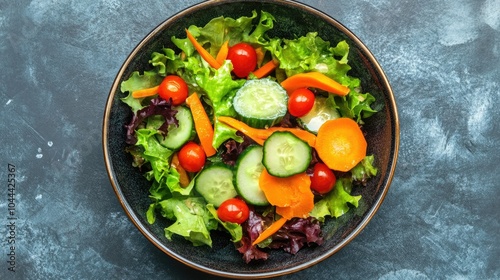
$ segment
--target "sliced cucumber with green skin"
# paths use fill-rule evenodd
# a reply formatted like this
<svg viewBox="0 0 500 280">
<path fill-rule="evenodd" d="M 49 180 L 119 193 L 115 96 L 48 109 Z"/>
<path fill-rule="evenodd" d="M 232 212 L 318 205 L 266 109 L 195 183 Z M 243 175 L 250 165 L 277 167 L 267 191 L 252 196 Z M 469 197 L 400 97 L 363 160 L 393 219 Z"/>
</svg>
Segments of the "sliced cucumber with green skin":
<svg viewBox="0 0 500 280">
<path fill-rule="evenodd" d="M 177 106 L 172 109 L 177 110 L 175 117 L 178 121 L 179 126 L 171 125 L 170 126 L 166 137 L 163 137 L 163 135 L 158 135 L 157 138 L 161 145 L 168 148 L 173 149 L 177 149 L 183 146 L 187 142 L 193 138 L 194 132 L 194 125 L 193 118 L 191 112 L 187 107 L 183 106 Z"/>
<path fill-rule="evenodd" d="M 219 207 L 221 203 L 228 199 L 236 197 L 237 193 L 233 184 L 234 176 L 231 168 L 223 164 L 214 164 L 204 168 L 198 175 L 195 182 L 195 188 L 198 193 L 202 195 L 209 204 L 213 204 L 215 207 Z"/>
<path fill-rule="evenodd" d="M 270 127 L 282 120 L 287 111 L 288 95 L 285 89 L 280 84 L 270 79 L 266 78 L 264 79 L 258 79 L 248 80 L 237 92 L 233 100 L 233 106 L 239 117 L 242 121 L 255 128 L 261 128 Z"/>
<path fill-rule="evenodd" d="M 312 149 L 307 143 L 288 131 L 276 131 L 264 142 L 263 149 L 263 158 L 262 163 L 270 174 L 277 177 L 287 177 L 304 172 L 308 167 L 312 157 Z"/>
<path fill-rule="evenodd" d="M 322 124 L 329 120 L 336 119 L 340 117 L 339 113 L 328 100 L 328 98 L 324 97 L 316 97 L 313 107 L 309 113 L 299 118 L 298 119 L 303 128 L 307 130 L 312 133 L 317 134 L 318 131 Z"/>
<path fill-rule="evenodd" d="M 269 204 L 269 203 L 265 195 L 259 187 L 259 181 L 260 175 L 264 167 L 262 163 L 263 153 L 263 149 L 261 146 L 251 145 L 242 152 L 238 158 L 236 163 L 235 182 L 236 191 L 247 203 L 258 206 L 264 206 Z"/>
</svg>

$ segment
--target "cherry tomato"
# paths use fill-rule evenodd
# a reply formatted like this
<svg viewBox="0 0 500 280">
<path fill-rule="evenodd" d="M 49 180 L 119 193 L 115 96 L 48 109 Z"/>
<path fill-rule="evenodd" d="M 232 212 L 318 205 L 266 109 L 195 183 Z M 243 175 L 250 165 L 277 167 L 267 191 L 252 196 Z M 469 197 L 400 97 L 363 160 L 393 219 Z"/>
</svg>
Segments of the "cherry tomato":
<svg viewBox="0 0 500 280">
<path fill-rule="evenodd" d="M 240 224 L 244 222 L 248 219 L 249 215 L 249 209 L 246 203 L 242 200 L 238 198 L 232 198 L 225 201 L 221 204 L 217 210 L 217 214 L 220 220 L 227 222 L 235 223 Z"/>
<path fill-rule="evenodd" d="M 184 103 L 188 95 L 188 87 L 185 81 L 181 77 L 174 75 L 167 75 L 160 84 L 158 89 L 158 93 L 160 97 L 166 100 L 172 99 L 172 105 L 176 106 Z"/>
<path fill-rule="evenodd" d="M 233 72 L 237 77 L 242 78 L 246 78 L 249 74 L 251 72 L 256 69 L 257 61 L 257 55 L 255 49 L 247 43 L 238 43 L 229 48 L 227 59 L 231 61 L 233 65 Z"/>
<path fill-rule="evenodd" d="M 315 96 L 313 92 L 306 88 L 300 88 L 294 91 L 293 91 L 289 98 L 288 103 L 288 109 L 291 115 L 297 117 L 301 117 L 305 115 L 313 108 L 315 100 Z"/>
<path fill-rule="evenodd" d="M 202 147 L 194 142 L 190 141 L 183 146 L 178 153 L 178 157 L 180 165 L 188 172 L 196 172 L 200 171 L 203 167 L 205 163 L 206 156 L 204 151 Z"/>
<path fill-rule="evenodd" d="M 332 170 L 327 167 L 324 163 L 315 163 L 313 170 L 313 174 L 311 178 L 311 189 L 321 194 L 326 194 L 332 190 L 336 182 L 336 177 Z"/>
</svg>

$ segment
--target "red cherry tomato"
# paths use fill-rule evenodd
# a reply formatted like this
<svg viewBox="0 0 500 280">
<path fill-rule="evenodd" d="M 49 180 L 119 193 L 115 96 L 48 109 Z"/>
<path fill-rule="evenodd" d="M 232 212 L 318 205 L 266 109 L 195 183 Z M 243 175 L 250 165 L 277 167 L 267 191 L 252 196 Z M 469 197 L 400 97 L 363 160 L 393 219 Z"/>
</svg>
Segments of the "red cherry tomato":
<svg viewBox="0 0 500 280">
<path fill-rule="evenodd" d="M 172 105 L 176 106 L 184 103 L 188 95 L 188 87 L 184 80 L 180 77 L 175 75 L 167 75 L 160 84 L 158 89 L 158 93 L 160 97 L 166 100 L 172 99 Z"/>
<path fill-rule="evenodd" d="M 217 210 L 217 214 L 220 220 L 227 222 L 235 223 L 240 224 L 244 222 L 248 219 L 249 215 L 249 209 L 246 203 L 242 200 L 238 198 L 232 198 L 225 201 L 221 204 Z"/>
<path fill-rule="evenodd" d="M 196 172 L 200 171 L 203 167 L 205 163 L 206 156 L 204 151 L 202 147 L 194 142 L 190 141 L 183 146 L 178 153 L 179 163 L 186 171 L 191 172 Z"/>
<path fill-rule="evenodd" d="M 324 163 L 316 163 L 313 169 L 313 174 L 311 178 L 311 189 L 321 194 L 326 194 L 332 190 L 336 182 L 336 177 L 332 170 L 327 167 Z"/>
<path fill-rule="evenodd" d="M 244 43 L 238 43 L 229 48 L 227 59 L 231 61 L 233 65 L 233 72 L 237 77 L 242 78 L 246 78 L 249 74 L 251 72 L 256 69 L 257 61 L 257 56 L 256 52 L 254 48 L 248 44 Z"/>
<path fill-rule="evenodd" d="M 293 91 L 289 98 L 288 103 L 288 109 L 291 115 L 297 117 L 301 117 L 305 115 L 313 108 L 315 100 L 315 96 L 313 92 L 306 88 L 300 88 L 294 91 Z"/>
</svg>

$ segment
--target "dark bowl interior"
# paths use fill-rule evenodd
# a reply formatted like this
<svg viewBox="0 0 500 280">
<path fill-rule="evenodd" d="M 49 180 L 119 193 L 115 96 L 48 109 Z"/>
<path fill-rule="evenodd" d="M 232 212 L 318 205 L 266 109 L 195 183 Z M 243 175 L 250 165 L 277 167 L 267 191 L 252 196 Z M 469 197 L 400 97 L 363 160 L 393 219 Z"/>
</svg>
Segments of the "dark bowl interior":
<svg viewBox="0 0 500 280">
<path fill-rule="evenodd" d="M 373 216 L 381 204 L 387 192 L 395 170 L 399 141 L 399 129 L 396 105 L 392 91 L 385 75 L 374 57 L 358 38 L 342 25 L 327 15 L 310 7 L 296 2 L 263 0 L 251 1 L 207 1 L 184 10 L 163 22 L 140 42 L 124 63 L 113 84 L 106 106 L 103 124 L 103 145 L 105 162 L 111 183 L 119 200 L 130 219 L 145 236 L 161 250 L 170 256 L 187 265 L 208 273 L 223 276 L 241 278 L 253 278 L 283 275 L 307 268 L 334 254 L 359 234 Z M 349 59 L 352 69 L 350 75 L 360 77 L 364 90 L 374 95 L 377 99 L 377 107 L 381 108 L 379 112 L 368 120 L 364 126 L 369 147 L 368 154 L 376 154 L 376 164 L 379 169 L 378 175 L 365 188 L 353 190 L 363 196 L 359 207 L 338 219 L 328 219 L 323 228 L 324 232 L 325 242 L 322 246 L 302 249 L 296 256 L 280 251 L 272 252 L 268 261 L 246 264 L 224 233 L 213 234 L 213 247 L 194 247 L 183 239 L 167 240 L 164 235 L 165 220 L 152 225 L 147 222 L 145 214 L 149 204 L 148 191 L 150 184 L 131 163 L 131 158 L 124 151 L 126 145 L 124 124 L 129 122 L 131 114 L 127 106 L 119 100 L 123 95 L 120 91 L 120 83 L 136 70 L 145 70 L 150 67 L 148 63 L 151 53 L 165 47 L 173 47 L 170 41 L 171 36 L 185 37 L 185 28 L 192 24 L 202 26 L 211 19 L 218 16 L 238 17 L 251 15 L 252 10 L 264 10 L 276 16 L 276 23 L 270 35 L 285 38 L 292 38 L 303 35 L 310 31 L 317 31 L 321 37 L 332 42 L 346 40 L 351 48 Z"/>
</svg>

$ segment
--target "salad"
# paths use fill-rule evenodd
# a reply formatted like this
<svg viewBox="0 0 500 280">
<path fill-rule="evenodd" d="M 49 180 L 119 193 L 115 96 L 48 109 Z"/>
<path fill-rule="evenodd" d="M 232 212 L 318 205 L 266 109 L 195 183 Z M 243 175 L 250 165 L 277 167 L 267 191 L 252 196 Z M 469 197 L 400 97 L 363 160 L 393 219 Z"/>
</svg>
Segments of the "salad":
<svg viewBox="0 0 500 280">
<path fill-rule="evenodd" d="M 350 67 L 348 63 L 349 45 L 343 40 L 333 46 L 312 31 L 303 36 L 292 38 L 276 38 L 269 35 L 275 23 L 273 15 L 265 11 L 252 11 L 251 15 L 238 18 L 216 17 L 202 27 L 193 25 L 186 28 L 186 38 L 171 37 L 173 48 L 164 47 L 151 54 L 149 70 L 135 71 L 121 85 L 122 101 L 129 106 L 133 116 L 126 126 L 126 152 L 132 156 L 132 162 L 151 183 L 149 194 L 151 201 L 145 217 L 152 225 L 158 218 L 171 220 L 164 234 L 170 240 L 180 237 L 197 246 L 212 246 L 211 232 L 224 231 L 247 263 L 268 258 L 270 250 L 279 249 L 295 255 L 303 246 L 320 246 L 323 241 L 322 226 L 326 219 L 337 219 L 358 205 L 362 196 L 351 194 L 355 186 L 363 187 L 369 179 L 377 174 L 374 155 L 367 155 L 367 145 L 362 128 L 365 120 L 378 111 L 373 108 L 375 99 L 371 94 L 362 92 L 359 79 L 348 74 Z"/>
</svg>

